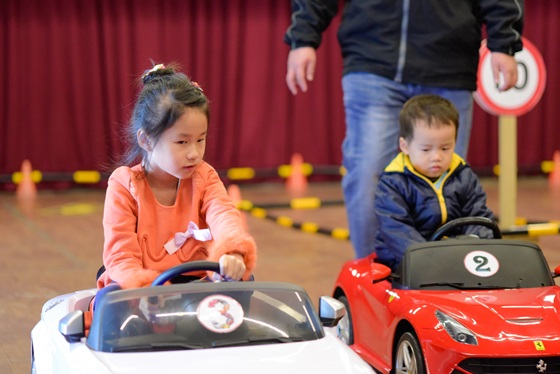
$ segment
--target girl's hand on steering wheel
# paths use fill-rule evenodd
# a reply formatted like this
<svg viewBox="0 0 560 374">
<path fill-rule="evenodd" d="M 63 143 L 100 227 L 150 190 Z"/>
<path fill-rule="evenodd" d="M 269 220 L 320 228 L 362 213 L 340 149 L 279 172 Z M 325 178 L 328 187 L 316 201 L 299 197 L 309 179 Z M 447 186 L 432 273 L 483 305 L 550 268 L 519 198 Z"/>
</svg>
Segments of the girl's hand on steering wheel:
<svg viewBox="0 0 560 374">
<path fill-rule="evenodd" d="M 238 254 L 233 254 L 229 255 L 224 255 L 220 258 L 219 262 L 220 266 L 220 274 L 227 280 L 240 280 L 246 271 L 246 267 L 242 255 Z"/>
</svg>

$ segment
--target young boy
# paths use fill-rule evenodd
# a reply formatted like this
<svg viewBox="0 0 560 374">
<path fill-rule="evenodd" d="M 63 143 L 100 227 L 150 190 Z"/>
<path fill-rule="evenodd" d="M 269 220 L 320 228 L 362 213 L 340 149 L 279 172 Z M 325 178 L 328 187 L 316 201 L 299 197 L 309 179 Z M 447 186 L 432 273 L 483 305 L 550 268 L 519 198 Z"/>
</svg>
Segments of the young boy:
<svg viewBox="0 0 560 374">
<path fill-rule="evenodd" d="M 400 130 L 399 145 L 401 152 L 394 158 L 381 175 L 375 198 L 375 210 L 379 223 L 375 244 L 375 249 L 379 262 L 386 264 L 394 270 L 400 261 L 407 247 L 413 243 L 424 242 L 443 224 L 451 220 L 463 217 L 485 217 L 493 219 L 493 213 L 486 205 L 486 195 L 477 177 L 465 160 L 454 153 L 458 127 L 459 113 L 451 102 L 437 95 L 418 95 L 407 101 L 400 112 L 399 121 Z M 491 230 L 482 226 L 467 226 L 462 228 L 461 234 L 469 234 L 484 238 L 492 238 Z"/>
</svg>

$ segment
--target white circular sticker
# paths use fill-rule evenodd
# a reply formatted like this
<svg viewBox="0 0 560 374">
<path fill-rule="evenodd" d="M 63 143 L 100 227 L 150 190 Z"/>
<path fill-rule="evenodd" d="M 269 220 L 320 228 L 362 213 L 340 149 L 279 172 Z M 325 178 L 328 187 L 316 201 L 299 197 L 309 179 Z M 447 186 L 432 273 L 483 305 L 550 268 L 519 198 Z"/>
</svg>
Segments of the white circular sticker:
<svg viewBox="0 0 560 374">
<path fill-rule="evenodd" d="M 489 253 L 484 251 L 472 251 L 465 256 L 464 261 L 465 268 L 471 273 L 477 276 L 482 277 L 488 277 L 494 275 L 499 269 L 499 263 L 496 257 Z"/>
<path fill-rule="evenodd" d="M 218 294 L 204 298 L 199 304 L 197 308 L 197 317 L 199 321 L 204 327 L 213 332 L 220 333 L 228 333 L 237 329 L 243 321 L 244 313 L 242 306 L 240 305 L 238 301 L 228 296 Z"/>
</svg>

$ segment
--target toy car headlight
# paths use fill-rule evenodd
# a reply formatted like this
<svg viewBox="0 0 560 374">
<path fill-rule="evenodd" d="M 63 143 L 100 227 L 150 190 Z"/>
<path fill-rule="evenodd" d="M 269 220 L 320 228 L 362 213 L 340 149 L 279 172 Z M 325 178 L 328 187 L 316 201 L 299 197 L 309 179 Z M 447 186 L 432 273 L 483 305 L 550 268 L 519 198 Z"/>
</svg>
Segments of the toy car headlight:
<svg viewBox="0 0 560 374">
<path fill-rule="evenodd" d="M 435 314 L 437 318 L 451 338 L 460 343 L 475 345 L 479 345 L 478 344 L 476 337 L 472 332 L 457 321 L 453 318 L 446 314 L 438 310 L 436 310 Z"/>
</svg>

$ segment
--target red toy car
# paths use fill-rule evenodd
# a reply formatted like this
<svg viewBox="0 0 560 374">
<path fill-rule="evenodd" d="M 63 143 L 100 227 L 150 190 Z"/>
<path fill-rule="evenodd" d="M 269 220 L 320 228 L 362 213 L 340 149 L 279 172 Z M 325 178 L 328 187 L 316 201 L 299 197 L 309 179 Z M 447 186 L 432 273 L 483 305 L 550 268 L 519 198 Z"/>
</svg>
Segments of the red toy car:
<svg viewBox="0 0 560 374">
<path fill-rule="evenodd" d="M 394 272 L 384 265 L 377 263 L 375 255 L 345 263 L 334 286 L 333 296 L 346 304 L 348 313 L 339 324 L 339 336 L 375 369 L 383 373 L 431 373 L 435 374 L 486 373 L 560 373 L 560 287 L 555 284 L 554 277 L 559 275 L 560 267 L 552 274 L 541 250 L 535 243 L 521 240 L 502 240 L 498 227 L 491 222 L 495 239 L 459 238 L 439 239 L 458 226 L 480 223 L 485 220 L 468 218 L 446 224 L 432 237 L 433 241 L 414 245 L 408 248 L 400 265 Z"/>
</svg>

